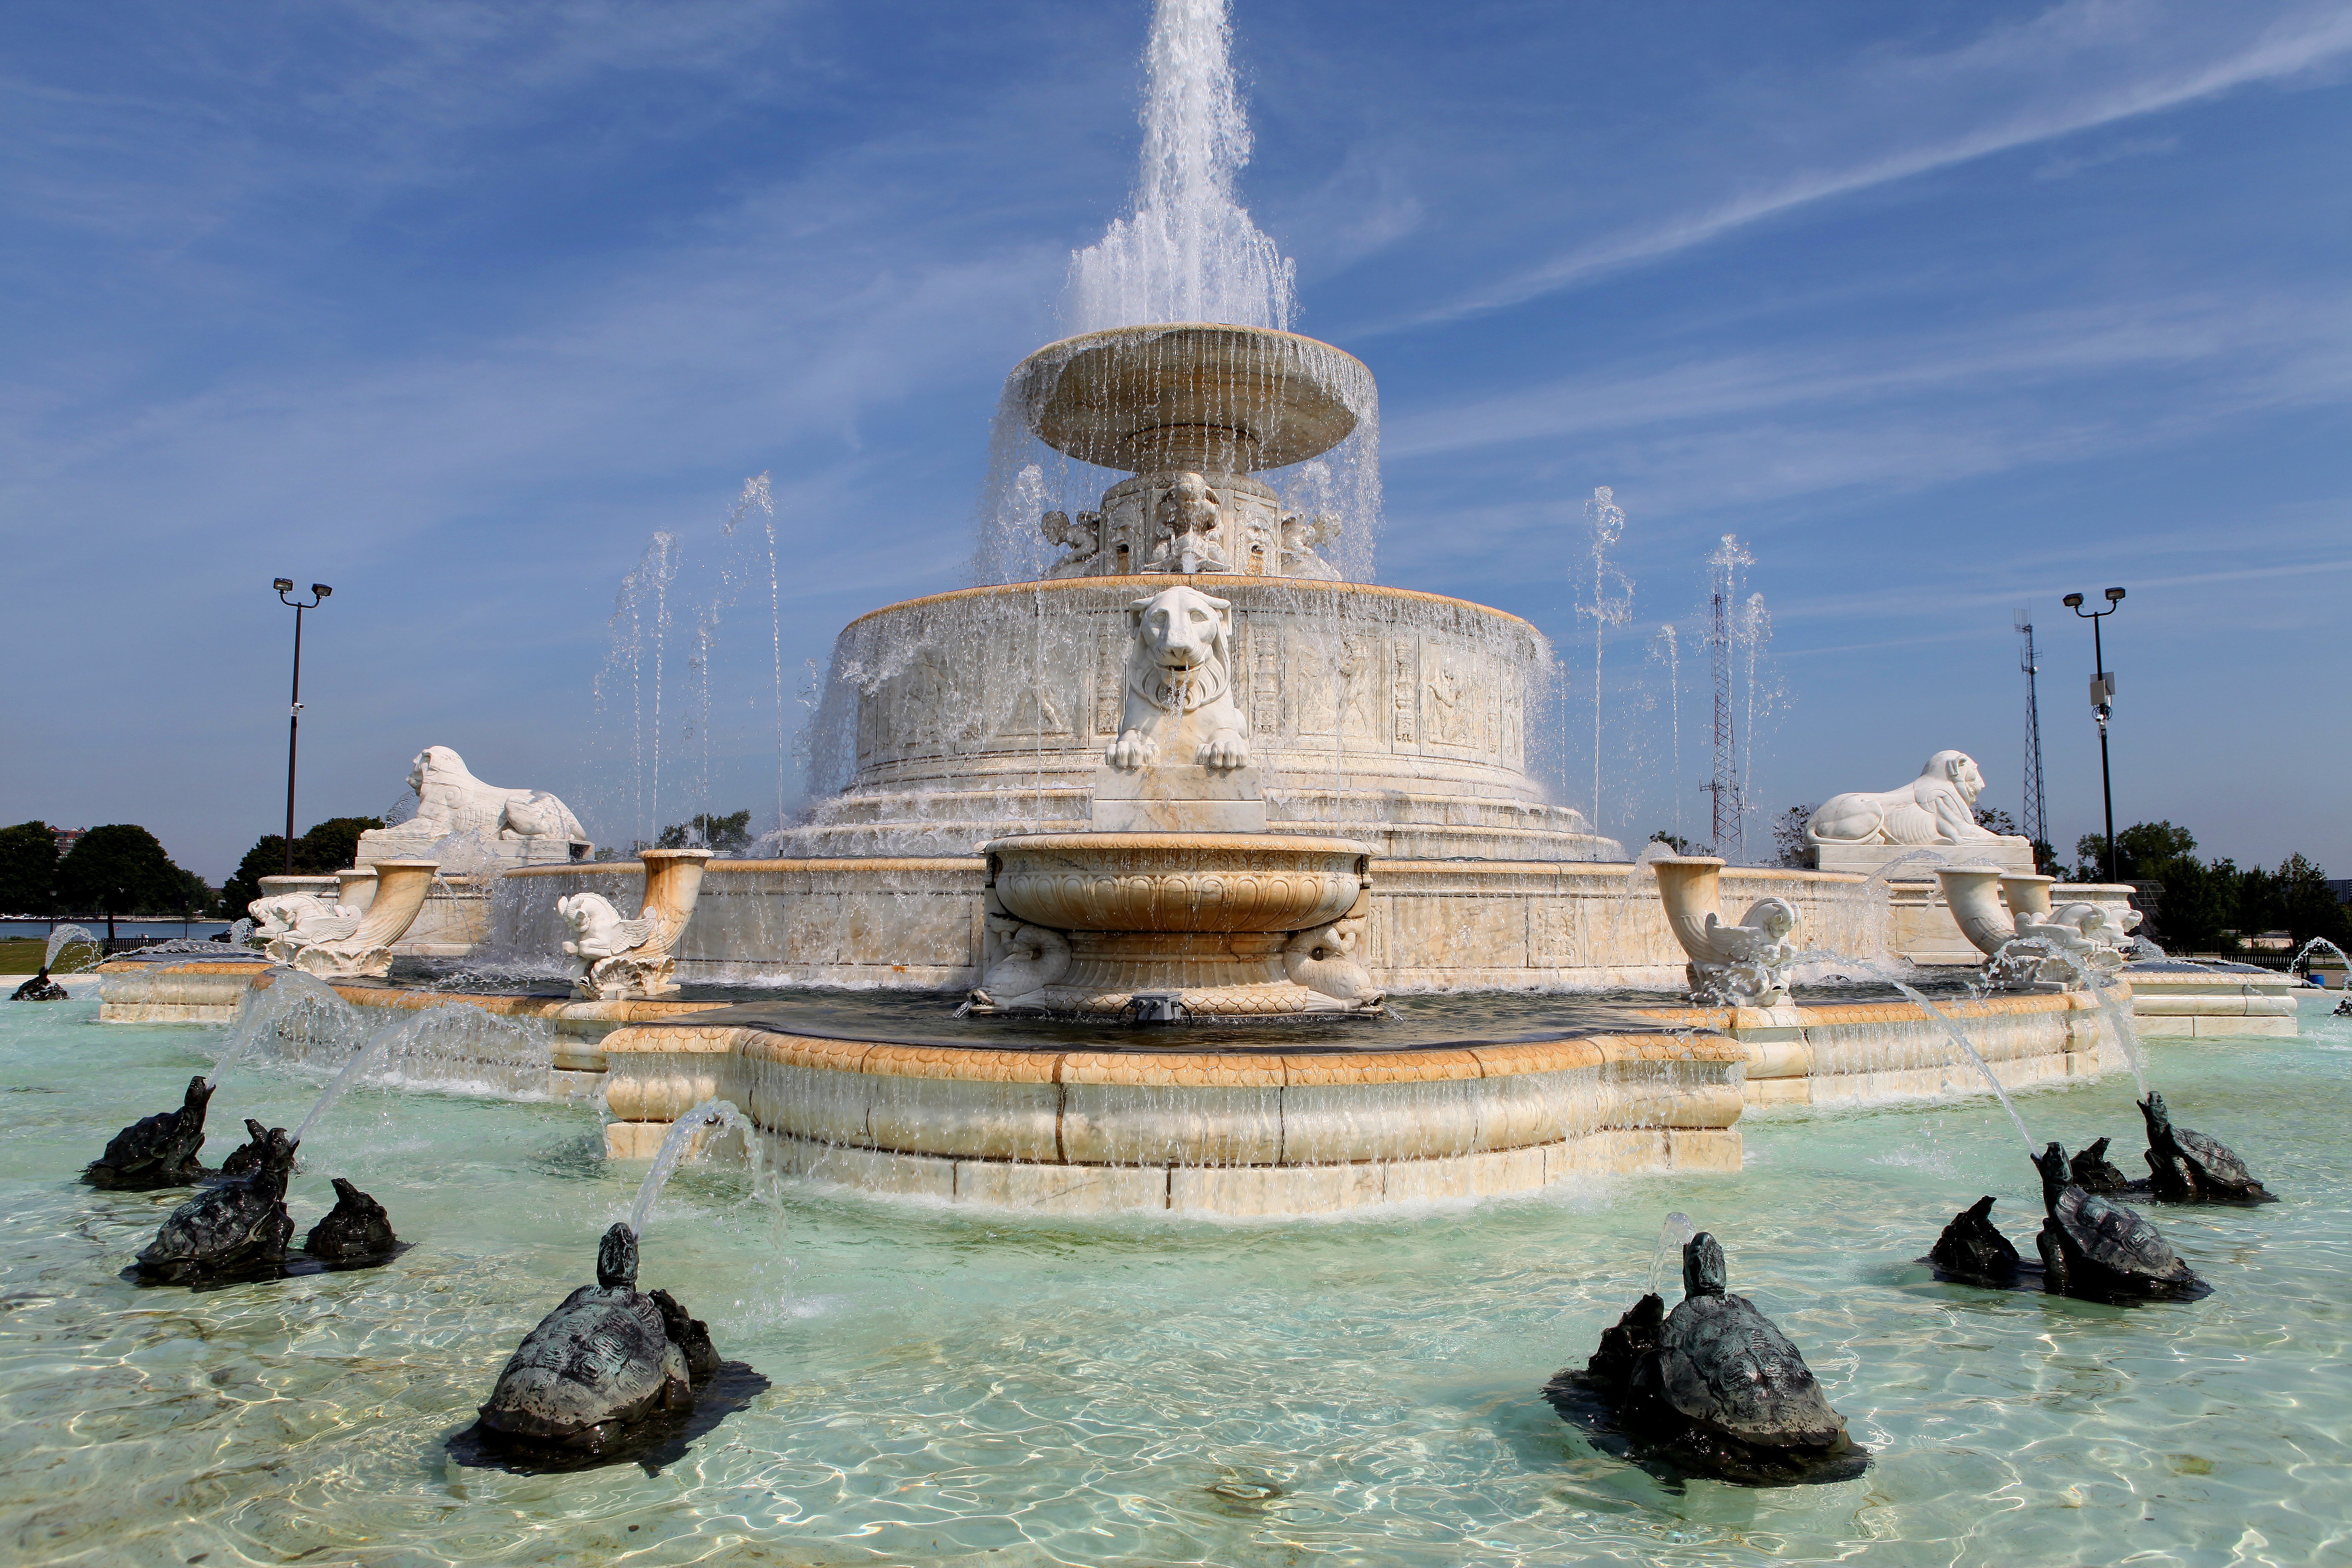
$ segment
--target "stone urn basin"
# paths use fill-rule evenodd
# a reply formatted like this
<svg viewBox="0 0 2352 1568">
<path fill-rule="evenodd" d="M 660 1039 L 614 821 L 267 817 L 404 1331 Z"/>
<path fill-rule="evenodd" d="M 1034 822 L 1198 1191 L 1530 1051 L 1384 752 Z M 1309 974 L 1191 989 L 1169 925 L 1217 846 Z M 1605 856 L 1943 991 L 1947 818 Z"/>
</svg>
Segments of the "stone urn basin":
<svg viewBox="0 0 2352 1568">
<path fill-rule="evenodd" d="M 1170 323 L 1110 329 L 1046 345 L 1018 366 L 1012 378 L 1031 428 L 1046 443 L 1086 462 L 1136 472 L 1161 469 L 1241 472 L 1286 466 L 1317 456 L 1347 437 L 1371 403 L 1371 374 L 1358 360 L 1331 345 L 1288 332 L 1218 323 Z"/>
<path fill-rule="evenodd" d="M 1381 1000 L 1367 978 L 1351 984 L 1353 922 L 1367 897 L 1370 849 L 1355 840 L 1291 835 L 1166 832 L 1085 832 L 1015 836 L 986 842 L 988 919 L 1005 953 L 990 967 L 973 1001 L 978 1010 L 1024 1007 L 1161 1021 L 1187 1015 L 1231 1016 L 1373 1010 Z"/>
</svg>

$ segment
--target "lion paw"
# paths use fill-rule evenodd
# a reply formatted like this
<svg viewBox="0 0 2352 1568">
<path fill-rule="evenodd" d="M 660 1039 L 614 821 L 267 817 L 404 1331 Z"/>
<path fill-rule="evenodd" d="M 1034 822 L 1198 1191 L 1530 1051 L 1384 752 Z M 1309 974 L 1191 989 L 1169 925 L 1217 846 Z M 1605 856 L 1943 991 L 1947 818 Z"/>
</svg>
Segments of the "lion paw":
<svg viewBox="0 0 2352 1568">
<path fill-rule="evenodd" d="M 1107 749 L 1106 759 L 1109 766 L 1126 770 L 1137 770 L 1148 765 L 1156 759 L 1158 749 L 1155 742 L 1135 730 L 1129 730 Z"/>
<path fill-rule="evenodd" d="M 1197 759 L 1200 764 L 1213 770 L 1235 769 L 1247 765 L 1249 761 L 1248 743 L 1244 738 L 1234 732 L 1228 731 L 1219 732 L 1199 748 Z"/>
</svg>

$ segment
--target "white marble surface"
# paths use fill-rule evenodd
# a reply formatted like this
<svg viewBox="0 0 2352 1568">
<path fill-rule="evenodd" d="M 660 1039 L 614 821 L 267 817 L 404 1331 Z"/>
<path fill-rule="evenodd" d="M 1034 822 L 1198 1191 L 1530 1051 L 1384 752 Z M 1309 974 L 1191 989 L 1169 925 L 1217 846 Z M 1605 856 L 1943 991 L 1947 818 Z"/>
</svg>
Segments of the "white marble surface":
<svg viewBox="0 0 2352 1568">
<path fill-rule="evenodd" d="M 1931 754 L 1917 776 L 1906 785 L 1885 792 L 1853 792 L 1833 796 L 1816 811 L 1805 828 L 1806 842 L 1819 851 L 1885 848 L 1947 847 L 1973 856 L 2006 851 L 2005 868 L 2033 871 L 2031 841 L 2015 836 L 1995 835 L 1976 823 L 1973 807 L 1986 785 L 1975 759 L 1954 749 Z M 1816 858 L 1821 869 L 1865 868 L 1843 862 L 1833 867 L 1827 858 Z"/>
<path fill-rule="evenodd" d="M 407 780 L 418 801 L 415 815 L 404 823 L 362 834 L 356 860 L 361 867 L 431 853 L 457 868 L 470 868 L 470 862 L 502 865 L 586 858 L 593 847 L 573 813 L 557 797 L 544 791 L 493 786 L 474 776 L 458 753 L 446 746 L 432 745 L 416 754 Z M 461 853 L 446 852 L 453 839 L 467 843 Z"/>
</svg>

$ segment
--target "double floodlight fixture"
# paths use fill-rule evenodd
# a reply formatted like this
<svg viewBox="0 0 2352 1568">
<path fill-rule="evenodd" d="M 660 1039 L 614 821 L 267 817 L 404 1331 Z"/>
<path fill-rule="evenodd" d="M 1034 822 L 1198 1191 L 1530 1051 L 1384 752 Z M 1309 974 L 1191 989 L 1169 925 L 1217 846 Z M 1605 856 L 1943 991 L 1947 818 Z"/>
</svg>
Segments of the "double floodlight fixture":
<svg viewBox="0 0 2352 1568">
<path fill-rule="evenodd" d="M 272 585 L 278 594 L 282 602 L 299 609 L 316 606 L 316 601 L 322 601 L 332 594 L 331 586 L 321 584 L 313 584 L 309 586 L 314 601 L 310 605 L 297 605 L 295 600 L 287 596 L 296 589 L 293 580 L 281 577 L 274 580 Z"/>
<path fill-rule="evenodd" d="M 2117 878 L 2117 863 L 2113 822 L 2112 788 L 2108 752 L 2108 726 L 2116 691 L 2116 675 L 2105 668 L 2098 622 L 2115 612 L 2126 595 L 2125 588 L 2115 585 L 2103 591 L 2107 608 L 2095 611 L 2084 610 L 2085 596 L 2079 593 L 2065 595 L 2061 602 L 2081 617 L 2094 622 L 2095 671 L 2089 682 L 2088 694 L 2099 728 L 2108 871 L 2111 881 Z"/>
</svg>

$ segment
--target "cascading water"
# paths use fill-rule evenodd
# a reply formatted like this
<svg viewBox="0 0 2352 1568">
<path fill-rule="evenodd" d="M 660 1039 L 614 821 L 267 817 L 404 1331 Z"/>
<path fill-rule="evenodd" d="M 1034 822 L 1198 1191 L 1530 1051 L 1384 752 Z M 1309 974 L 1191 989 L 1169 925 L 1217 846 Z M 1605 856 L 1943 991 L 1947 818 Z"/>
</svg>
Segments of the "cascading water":
<svg viewBox="0 0 2352 1568">
<path fill-rule="evenodd" d="M 776 761 L 776 822 L 780 828 L 784 819 L 787 801 L 786 700 L 781 639 L 781 605 L 775 514 L 770 471 L 764 471 L 746 481 L 722 531 L 723 536 L 736 542 L 747 565 L 756 562 L 751 552 L 751 536 L 739 531 L 755 510 L 761 514 L 766 578 L 771 607 L 772 653 Z"/>
<path fill-rule="evenodd" d="M 1895 981 L 1895 987 L 1942 1027 L 1963 1056 L 1979 1069 L 2009 1114 L 2031 1158 L 2040 1152 L 2011 1098 L 1988 1064 L 1958 1025 L 1924 995 L 1910 986 Z"/>
<path fill-rule="evenodd" d="M 668 594 L 679 564 L 673 534 L 657 531 L 650 536 L 636 564 L 625 575 L 615 594 L 607 658 L 595 681 L 596 705 L 609 727 L 625 692 L 627 718 L 626 813 L 634 837 L 649 841 L 658 829 L 661 759 L 661 714 L 665 651 L 669 631 Z"/>
<path fill-rule="evenodd" d="M 295 1131 L 294 1139 L 298 1145 L 306 1140 L 311 1129 L 358 1078 L 369 1063 L 381 1056 L 391 1041 L 390 1031 L 383 1031 L 370 1036 L 351 1055 L 348 1060 L 330 1081 Z"/>
<path fill-rule="evenodd" d="M 2305 958 L 2315 949 L 2324 948 L 2335 953 L 2339 963 L 2346 965 L 2347 974 L 2352 974 L 2352 959 L 2348 959 L 2343 949 L 2331 941 L 2323 937 L 2314 937 L 2301 946 L 2287 965 L 2287 973 L 2292 975 L 2303 963 Z"/>
<path fill-rule="evenodd" d="M 355 1011 L 323 981 L 299 971 L 288 970 L 275 975 L 268 988 L 248 989 L 241 1002 L 226 1045 L 207 1075 L 207 1083 L 216 1089 L 229 1073 L 261 1041 L 334 1029 L 349 1022 Z"/>
<path fill-rule="evenodd" d="M 1759 799 L 1756 783 L 1756 752 L 1760 723 L 1772 713 L 1779 693 L 1777 686 L 1763 679 L 1765 653 L 1772 635 L 1770 616 L 1760 590 L 1749 594 L 1738 615 L 1736 634 L 1743 671 L 1744 718 L 1740 738 L 1741 756 L 1739 781 L 1743 800 L 1751 804 Z"/>
<path fill-rule="evenodd" d="M 380 1081 L 431 1090 L 518 1099 L 542 1099 L 549 1093 L 553 1037 L 549 1026 L 536 1021 L 499 1016 L 474 1006 L 459 1005 L 382 1010 L 355 1007 L 323 981 L 298 972 L 279 971 L 247 993 L 208 1079 L 215 1086 L 248 1056 L 313 1070 L 332 1063 L 345 1088 L 371 1068 Z"/>
</svg>

